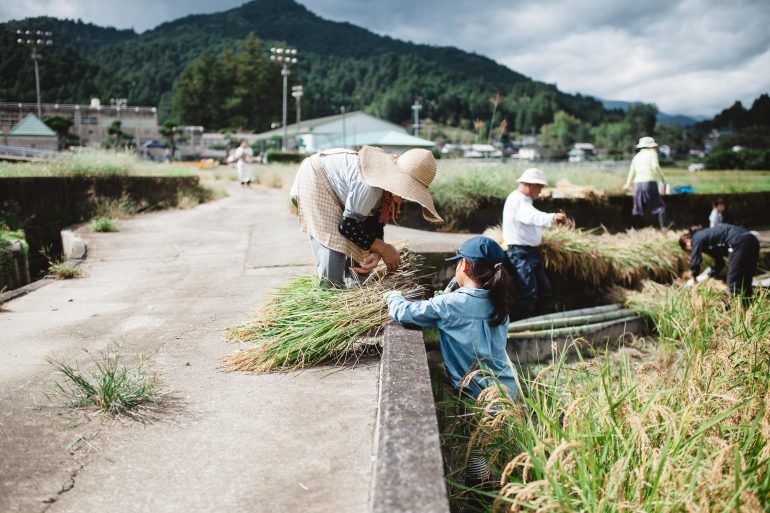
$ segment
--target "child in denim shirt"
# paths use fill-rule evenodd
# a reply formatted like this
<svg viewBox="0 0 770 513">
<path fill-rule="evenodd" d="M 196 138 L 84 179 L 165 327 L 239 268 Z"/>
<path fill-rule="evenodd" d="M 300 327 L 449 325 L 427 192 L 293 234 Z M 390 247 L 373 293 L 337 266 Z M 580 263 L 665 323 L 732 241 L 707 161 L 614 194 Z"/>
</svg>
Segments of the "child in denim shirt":
<svg viewBox="0 0 770 513">
<path fill-rule="evenodd" d="M 484 388 L 493 385 L 495 379 L 506 388 L 509 396 L 514 399 L 518 390 L 515 371 L 506 351 L 508 320 L 506 301 L 508 278 L 503 266 L 504 252 L 496 242 L 486 237 L 475 237 L 466 241 L 456 256 L 446 260 L 457 261 L 455 277 L 459 286 L 457 290 L 423 301 L 409 302 L 398 291 L 387 296 L 389 315 L 399 323 L 438 328 L 440 336 L 440 344 L 446 370 L 453 386 L 458 390 L 467 373 L 480 368 L 486 372 L 476 375 L 463 391 L 476 398 Z"/>
</svg>

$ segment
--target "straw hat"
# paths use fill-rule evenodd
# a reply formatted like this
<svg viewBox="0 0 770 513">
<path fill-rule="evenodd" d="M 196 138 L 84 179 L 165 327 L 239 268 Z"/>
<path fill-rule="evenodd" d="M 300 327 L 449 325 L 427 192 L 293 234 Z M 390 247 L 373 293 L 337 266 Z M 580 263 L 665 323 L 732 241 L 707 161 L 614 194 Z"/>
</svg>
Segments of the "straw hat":
<svg viewBox="0 0 770 513">
<path fill-rule="evenodd" d="M 657 147 L 658 145 L 655 141 L 653 137 L 646 136 L 640 138 L 638 143 L 635 148 L 650 148 Z"/>
<path fill-rule="evenodd" d="M 411 149 L 396 158 L 379 148 L 369 146 L 365 146 L 358 152 L 359 158 L 359 168 L 361 176 L 366 183 L 372 186 L 381 188 L 405 199 L 419 203 L 423 208 L 423 215 L 426 220 L 435 223 L 443 223 L 443 219 L 437 214 L 433 201 L 428 189 L 436 174 L 436 162 L 431 152 L 424 149 Z"/>
<path fill-rule="evenodd" d="M 547 185 L 546 177 L 542 170 L 535 168 L 530 168 L 525 170 L 517 181 L 519 183 L 534 184 Z"/>
</svg>

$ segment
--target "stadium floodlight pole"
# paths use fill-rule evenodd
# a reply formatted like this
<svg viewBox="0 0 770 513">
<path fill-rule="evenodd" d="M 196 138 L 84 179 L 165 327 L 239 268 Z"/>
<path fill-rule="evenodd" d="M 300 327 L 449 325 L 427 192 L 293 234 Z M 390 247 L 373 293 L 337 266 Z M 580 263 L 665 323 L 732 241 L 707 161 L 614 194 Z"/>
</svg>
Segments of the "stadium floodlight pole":
<svg viewBox="0 0 770 513">
<path fill-rule="evenodd" d="M 301 100 L 304 93 L 302 85 L 292 86 L 292 97 L 294 97 L 296 102 L 296 138 L 297 150 L 299 150 L 300 125 L 301 117 Z"/>
<path fill-rule="evenodd" d="M 414 116 L 413 133 L 415 137 L 419 136 L 419 129 L 421 126 L 419 123 L 419 112 L 422 107 L 423 106 L 419 103 L 419 99 L 415 99 L 415 103 L 410 107 L 414 112 Z"/>
<path fill-rule="evenodd" d="M 287 97 L 288 77 L 290 74 L 288 67 L 291 64 L 297 64 L 297 49 L 279 48 L 274 47 L 270 49 L 271 55 L 270 60 L 282 63 L 281 74 L 283 78 L 283 93 L 282 116 L 283 129 L 282 146 L 282 150 L 284 153 L 287 149 Z"/>
<path fill-rule="evenodd" d="M 51 46 L 54 42 L 49 38 L 53 35 L 51 31 L 31 30 L 24 30 L 20 29 L 16 31 L 18 37 L 17 43 L 25 45 L 32 49 L 31 57 L 34 61 L 35 79 L 36 83 L 37 111 L 38 118 L 42 117 L 39 69 L 38 61 L 41 57 L 40 50 L 43 46 Z"/>
</svg>

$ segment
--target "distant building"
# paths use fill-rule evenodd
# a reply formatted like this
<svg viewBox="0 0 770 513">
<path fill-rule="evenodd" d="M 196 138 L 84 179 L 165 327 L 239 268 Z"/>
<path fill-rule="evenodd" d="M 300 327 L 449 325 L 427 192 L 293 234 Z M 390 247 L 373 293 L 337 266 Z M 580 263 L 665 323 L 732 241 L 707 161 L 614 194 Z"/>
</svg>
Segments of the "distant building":
<svg viewBox="0 0 770 513">
<path fill-rule="evenodd" d="M 573 147 L 568 151 L 569 162 L 581 162 L 585 161 L 594 156 L 596 152 L 593 144 L 589 143 L 575 143 Z"/>
<path fill-rule="evenodd" d="M 71 119 L 73 123 L 70 133 L 79 136 L 80 144 L 86 146 L 99 146 L 107 137 L 107 130 L 114 121 L 120 121 L 122 130 L 127 133 L 131 134 L 137 147 L 148 141 L 159 137 L 157 111 L 155 107 L 128 106 L 121 101 L 109 106 L 101 104 L 99 98 L 93 98 L 90 105 L 42 103 L 41 108 L 43 116 L 59 116 Z M 11 127 L 16 125 L 29 114 L 37 112 L 37 103 L 0 102 L 0 131 L 6 132 Z"/>
<path fill-rule="evenodd" d="M 38 118 L 33 114 L 27 114 L 22 120 L 12 127 L 8 133 L 4 133 L 2 137 L 2 145 L 42 150 L 57 151 L 58 147 L 58 137 L 56 133 Z"/>
<path fill-rule="evenodd" d="M 375 117 L 360 111 L 347 113 L 302 121 L 299 125 L 295 124 L 287 126 L 288 139 L 287 144 L 288 149 L 304 153 L 312 153 L 326 149 L 337 147 L 353 148 L 365 145 L 377 146 L 394 153 L 401 153 L 411 148 L 434 148 L 435 142 L 410 135 L 403 127 Z M 277 128 L 257 135 L 256 140 L 265 142 L 275 139 L 279 141 L 283 134 L 283 128 Z"/>
<path fill-rule="evenodd" d="M 539 160 L 541 156 L 540 152 L 535 147 L 523 147 L 519 149 L 518 153 L 511 157 L 516 158 L 523 160 L 532 160 L 530 161 Z"/>
</svg>

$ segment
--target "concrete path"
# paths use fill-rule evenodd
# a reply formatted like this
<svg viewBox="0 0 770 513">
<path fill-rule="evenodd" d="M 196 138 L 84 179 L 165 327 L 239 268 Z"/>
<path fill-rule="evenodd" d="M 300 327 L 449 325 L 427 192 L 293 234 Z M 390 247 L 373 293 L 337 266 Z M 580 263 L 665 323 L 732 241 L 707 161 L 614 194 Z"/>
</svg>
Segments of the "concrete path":
<svg viewBox="0 0 770 513">
<path fill-rule="evenodd" d="M 377 395 L 377 361 L 371 361 L 350 369 L 320 368 L 301 373 L 256 376 L 218 371 L 219 360 L 237 348 L 222 341 L 224 329 L 247 319 L 268 291 L 295 275 L 311 273 L 312 256 L 281 191 L 261 188 L 245 191 L 231 184 L 228 198 L 187 211 L 169 211 L 144 215 L 120 223 L 120 233 L 86 234 L 90 248 L 84 278 L 53 283 L 7 303 L 0 322 L 0 512 L 154 512 L 366 512 L 372 465 L 372 447 Z M 96 352 L 120 342 L 128 360 L 143 352 L 174 394 L 169 407 L 144 423 L 58 409 L 47 396 L 56 375 L 45 359 L 53 354 L 64 362 L 88 361 L 81 348 Z"/>
</svg>

